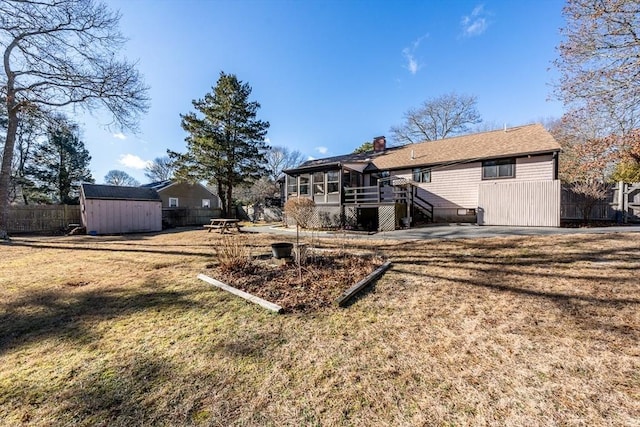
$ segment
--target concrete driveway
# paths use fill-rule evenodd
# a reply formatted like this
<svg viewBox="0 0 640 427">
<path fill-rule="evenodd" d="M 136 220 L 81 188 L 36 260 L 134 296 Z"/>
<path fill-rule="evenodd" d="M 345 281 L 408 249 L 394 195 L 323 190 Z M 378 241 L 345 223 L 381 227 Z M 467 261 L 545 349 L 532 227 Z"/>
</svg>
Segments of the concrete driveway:
<svg viewBox="0 0 640 427">
<path fill-rule="evenodd" d="M 407 240 L 434 239 L 454 239 L 511 236 L 565 235 L 570 234 L 602 234 L 624 232 L 635 232 L 640 233 L 640 225 L 634 225 L 602 227 L 568 228 L 539 227 L 478 226 L 470 224 L 444 224 L 385 232 L 380 232 L 373 234 L 315 231 L 317 232 L 301 231 L 301 235 L 328 238 L 345 237 L 349 238 Z M 295 227 L 286 228 L 270 226 L 259 226 L 245 229 L 257 232 L 295 236 Z"/>
</svg>

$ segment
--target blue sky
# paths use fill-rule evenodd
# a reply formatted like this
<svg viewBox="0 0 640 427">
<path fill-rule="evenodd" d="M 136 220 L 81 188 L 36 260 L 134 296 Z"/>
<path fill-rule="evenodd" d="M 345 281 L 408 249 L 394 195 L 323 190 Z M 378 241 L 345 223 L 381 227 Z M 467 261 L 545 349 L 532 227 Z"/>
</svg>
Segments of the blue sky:
<svg viewBox="0 0 640 427">
<path fill-rule="evenodd" d="M 551 83 L 558 77 L 551 63 L 556 56 L 563 0 L 445 1 L 332 1 L 296 1 L 274 0 L 253 1 L 157 0 L 109 0 L 108 5 L 122 13 L 121 30 L 129 39 L 123 55 L 136 61 L 150 89 L 151 105 L 137 135 L 116 133 L 102 126 L 109 120 L 99 115 L 82 117 L 85 143 L 92 156 L 91 168 L 96 182 L 101 183 L 109 169 L 122 169 L 143 183 L 147 181 L 142 170 L 147 161 L 166 154 L 166 150 L 185 151 L 185 143 L 179 115 L 193 110 L 191 100 L 203 97 L 215 84 L 221 71 L 235 74 L 253 87 L 252 98 L 262 104 L 258 117 L 271 123 L 268 137 L 271 145 L 285 146 L 314 158 L 348 153 L 376 135 L 390 136 L 389 128 L 402 122 L 403 113 L 430 98 L 452 92 L 477 96 L 478 108 L 485 123 L 515 126 L 562 115 L 562 104 L 551 99 Z"/>
</svg>

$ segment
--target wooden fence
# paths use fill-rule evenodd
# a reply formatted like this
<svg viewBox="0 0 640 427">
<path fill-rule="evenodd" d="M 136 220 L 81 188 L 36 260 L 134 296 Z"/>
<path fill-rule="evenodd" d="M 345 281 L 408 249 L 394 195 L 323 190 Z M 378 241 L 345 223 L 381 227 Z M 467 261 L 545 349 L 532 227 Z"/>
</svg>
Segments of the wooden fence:
<svg viewBox="0 0 640 427">
<path fill-rule="evenodd" d="M 10 206 L 8 214 L 8 231 L 10 234 L 23 233 L 59 233 L 66 232 L 69 228 L 70 224 L 80 224 L 81 220 L 80 210 L 80 206 L 76 205 L 29 205 L 27 206 Z"/>
<path fill-rule="evenodd" d="M 640 183 L 617 183 L 608 185 L 605 199 L 597 201 L 593 206 L 589 216 L 590 220 L 599 221 L 634 222 L 640 222 Z M 563 185 L 561 195 L 561 216 L 562 220 L 583 220 L 582 208 L 586 201 L 584 196 L 576 193 L 567 185 Z"/>
<path fill-rule="evenodd" d="M 8 217 L 8 233 L 13 234 L 27 233 L 46 234 L 54 234 L 67 232 L 73 224 L 81 225 L 81 214 L 79 205 L 29 205 L 27 206 L 10 206 Z M 220 208 L 204 209 L 176 208 L 162 208 L 162 214 L 163 228 L 171 227 L 192 226 L 209 224 L 211 218 L 216 218 L 221 216 Z"/>
<path fill-rule="evenodd" d="M 221 209 L 217 208 L 162 208 L 162 218 L 163 228 L 172 227 L 195 226 L 209 224 L 211 218 L 221 218 Z"/>
</svg>

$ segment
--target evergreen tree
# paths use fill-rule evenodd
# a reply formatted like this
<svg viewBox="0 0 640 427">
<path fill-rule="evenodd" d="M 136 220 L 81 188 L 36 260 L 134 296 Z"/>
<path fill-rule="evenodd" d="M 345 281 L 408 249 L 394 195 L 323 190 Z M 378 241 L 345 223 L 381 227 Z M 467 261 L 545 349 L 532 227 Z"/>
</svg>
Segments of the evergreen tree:
<svg viewBox="0 0 640 427">
<path fill-rule="evenodd" d="M 364 142 L 364 143 L 353 151 L 353 154 L 365 153 L 374 151 L 374 147 L 373 142 Z"/>
<path fill-rule="evenodd" d="M 27 173 L 34 182 L 34 190 L 40 194 L 40 199 L 34 201 L 69 204 L 78 202 L 78 185 L 83 182 L 94 182 L 89 169 L 89 165 L 91 158 L 83 142 L 79 137 L 79 131 L 76 125 L 63 118 L 59 118 L 56 122 L 50 125 L 47 132 L 47 140 L 38 146 L 34 154 L 34 163 L 27 169 Z"/>
<path fill-rule="evenodd" d="M 204 180 L 217 186 L 223 209 L 226 215 L 232 214 L 232 193 L 234 187 L 256 181 L 265 171 L 265 151 L 269 148 L 265 142 L 265 137 L 270 123 L 256 119 L 260 103 L 248 100 L 252 90 L 248 84 L 238 80 L 236 75 L 221 73 L 213 92 L 205 94 L 204 99 L 191 101 L 196 111 L 181 116 L 183 129 L 189 133 L 186 139 L 188 152 L 184 154 L 169 152 L 176 165 L 176 177 L 181 180 L 195 181 Z"/>
</svg>

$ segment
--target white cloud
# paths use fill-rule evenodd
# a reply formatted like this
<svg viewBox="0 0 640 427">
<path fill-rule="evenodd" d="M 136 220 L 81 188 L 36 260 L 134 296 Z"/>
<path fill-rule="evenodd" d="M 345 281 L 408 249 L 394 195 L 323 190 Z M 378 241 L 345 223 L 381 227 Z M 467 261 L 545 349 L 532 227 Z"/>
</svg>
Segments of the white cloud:
<svg viewBox="0 0 640 427">
<path fill-rule="evenodd" d="M 323 154 L 323 155 L 328 153 L 328 148 L 323 146 L 318 146 L 320 147 L 315 147 L 315 149 L 318 153 Z"/>
<path fill-rule="evenodd" d="M 423 40 L 429 36 L 426 34 L 413 41 L 410 46 L 403 49 L 402 53 L 406 61 L 405 69 L 406 67 L 412 75 L 415 75 L 422 66 L 422 64 L 420 64 L 415 56 L 415 53 L 418 48 Z"/>
<path fill-rule="evenodd" d="M 471 37 L 478 36 L 484 33 L 487 29 L 489 25 L 489 22 L 486 17 L 489 15 L 484 9 L 484 5 L 480 4 L 474 8 L 470 15 L 466 15 L 462 17 L 461 22 L 462 29 L 464 37 Z"/>
<path fill-rule="evenodd" d="M 122 133 L 120 132 L 117 133 L 115 133 L 112 135 L 114 139 L 115 138 L 120 140 L 124 140 L 128 138 Z"/>
<path fill-rule="evenodd" d="M 411 52 L 408 48 L 404 48 L 406 49 L 403 49 L 403 54 L 406 60 L 407 60 L 407 64 L 406 67 L 412 75 L 416 74 L 420 67 L 417 61 Z"/>
<path fill-rule="evenodd" d="M 141 170 L 151 163 L 150 161 L 146 161 L 135 155 L 131 154 L 122 154 L 119 159 L 119 164 L 129 168 Z"/>
</svg>

